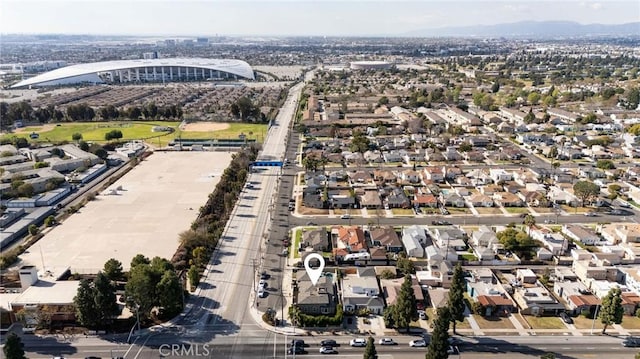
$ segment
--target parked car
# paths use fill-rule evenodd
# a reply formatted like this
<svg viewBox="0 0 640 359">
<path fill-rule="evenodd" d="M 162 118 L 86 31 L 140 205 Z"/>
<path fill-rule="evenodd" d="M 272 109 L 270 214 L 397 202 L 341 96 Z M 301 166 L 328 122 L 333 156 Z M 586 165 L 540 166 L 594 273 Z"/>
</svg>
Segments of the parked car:
<svg viewBox="0 0 640 359">
<path fill-rule="evenodd" d="M 258 284 L 259 288 L 266 289 L 267 287 L 267 281 L 263 279 L 261 279 Z"/>
<path fill-rule="evenodd" d="M 636 347 L 640 346 L 640 338 L 631 337 L 627 337 L 624 341 L 623 339 L 622 345 L 626 347 Z"/>
<path fill-rule="evenodd" d="M 560 314 L 560 318 L 567 324 L 573 324 L 573 319 L 565 312 L 561 312 Z"/>
<path fill-rule="evenodd" d="M 397 344 L 393 339 L 389 338 L 381 338 L 379 341 L 379 345 L 397 345 Z"/>
<path fill-rule="evenodd" d="M 355 347 L 365 347 L 366 345 L 366 340 L 363 338 L 355 338 L 350 341 L 350 346 Z"/>
<path fill-rule="evenodd" d="M 334 340 L 322 340 L 320 344 L 323 347 L 333 347 L 337 346 L 337 342 Z"/>
<path fill-rule="evenodd" d="M 426 347 L 427 345 L 426 341 L 422 339 L 416 339 L 418 340 L 413 340 L 409 342 L 409 346 L 412 347 Z"/>
<path fill-rule="evenodd" d="M 260 276 L 261 281 L 262 280 L 265 280 L 269 278 L 269 273 L 268 275 L 266 271 L 263 271 Z"/>
<path fill-rule="evenodd" d="M 332 347 L 321 347 L 319 351 L 320 354 L 338 354 L 338 351 Z"/>
<path fill-rule="evenodd" d="M 306 352 L 303 347 L 299 346 L 293 346 L 295 347 L 290 347 L 287 352 L 289 354 L 305 354 Z"/>
<path fill-rule="evenodd" d="M 262 288 L 258 289 L 258 290 L 257 294 L 259 298 L 265 298 L 267 294 L 266 295 L 266 291 Z"/>
<path fill-rule="evenodd" d="M 426 312 L 423 310 L 419 310 L 418 313 L 419 319 L 424 320 L 428 319 L 427 318 Z"/>
</svg>

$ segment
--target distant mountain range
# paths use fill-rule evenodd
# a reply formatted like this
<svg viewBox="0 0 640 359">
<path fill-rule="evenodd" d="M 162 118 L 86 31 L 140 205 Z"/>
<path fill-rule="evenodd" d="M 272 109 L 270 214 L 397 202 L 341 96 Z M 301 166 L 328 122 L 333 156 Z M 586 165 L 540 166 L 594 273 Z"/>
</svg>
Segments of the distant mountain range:
<svg viewBox="0 0 640 359">
<path fill-rule="evenodd" d="M 442 37 L 446 36 L 469 37 L 503 37 L 538 38 L 579 37 L 602 36 L 626 36 L 631 35 L 640 36 L 640 22 L 613 25 L 599 24 L 581 24 L 576 22 L 564 21 L 522 21 L 524 22 L 509 23 L 490 25 L 478 25 L 458 27 L 446 27 L 417 30 L 403 34 L 404 36 L 415 37 Z"/>
</svg>

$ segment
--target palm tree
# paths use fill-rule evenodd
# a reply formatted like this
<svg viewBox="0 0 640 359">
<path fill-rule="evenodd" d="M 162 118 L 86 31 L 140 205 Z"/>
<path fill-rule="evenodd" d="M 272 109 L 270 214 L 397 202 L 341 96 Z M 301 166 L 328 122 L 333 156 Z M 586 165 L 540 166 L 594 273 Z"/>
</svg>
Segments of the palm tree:
<svg viewBox="0 0 640 359">
<path fill-rule="evenodd" d="M 535 225 L 536 223 L 535 217 L 530 214 L 528 214 L 524 219 L 524 225 L 528 227 L 528 235 L 530 236 L 531 227 Z"/>
</svg>

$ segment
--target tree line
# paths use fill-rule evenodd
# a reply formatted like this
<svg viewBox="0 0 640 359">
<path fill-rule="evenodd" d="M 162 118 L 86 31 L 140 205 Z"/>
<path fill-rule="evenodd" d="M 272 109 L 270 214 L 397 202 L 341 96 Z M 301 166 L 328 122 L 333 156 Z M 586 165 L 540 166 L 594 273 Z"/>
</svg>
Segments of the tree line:
<svg viewBox="0 0 640 359">
<path fill-rule="evenodd" d="M 179 246 L 171 261 L 177 270 L 188 270 L 187 274 L 190 284 L 193 288 L 198 284 L 201 272 L 215 249 L 246 180 L 250 163 L 255 160 L 259 149 L 255 146 L 249 146 L 233 155 L 231 163 L 224 171 L 215 189 L 208 197 L 206 204 L 201 208 L 197 219 L 192 223 L 191 228 L 181 233 Z"/>
<path fill-rule="evenodd" d="M 119 109 L 113 105 L 109 105 L 95 109 L 87 104 L 83 103 L 68 106 L 64 109 L 60 109 L 53 105 L 34 109 L 28 101 L 22 101 L 13 103 L 0 102 L 0 126 L 2 130 L 9 130 L 17 121 L 28 122 L 37 122 L 42 123 L 67 121 L 72 122 L 103 120 L 129 119 L 134 120 L 143 119 L 147 120 L 180 119 L 184 116 L 182 106 L 176 105 L 157 106 L 153 101 L 140 106 L 130 106 L 125 108 Z M 248 112 L 247 115 L 253 114 Z"/>
</svg>

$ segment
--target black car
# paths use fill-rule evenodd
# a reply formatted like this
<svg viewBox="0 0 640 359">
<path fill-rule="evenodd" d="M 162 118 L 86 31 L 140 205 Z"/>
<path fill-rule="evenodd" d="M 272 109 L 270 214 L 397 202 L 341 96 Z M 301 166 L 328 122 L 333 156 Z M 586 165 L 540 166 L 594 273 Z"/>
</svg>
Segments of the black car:
<svg viewBox="0 0 640 359">
<path fill-rule="evenodd" d="M 294 339 L 293 341 L 292 339 L 290 345 L 293 347 L 301 347 L 301 348 L 305 346 L 305 344 L 304 340 L 298 340 Z"/>
<path fill-rule="evenodd" d="M 567 324 L 573 324 L 573 320 L 567 313 L 563 312 L 561 313 L 560 314 L 560 318 Z"/>
<path fill-rule="evenodd" d="M 337 346 L 337 342 L 334 340 L 322 340 L 320 344 L 323 347 L 333 347 Z"/>
<path fill-rule="evenodd" d="M 289 354 L 305 354 L 306 352 L 302 346 L 292 346 L 294 347 L 290 347 L 287 352 Z"/>
</svg>

